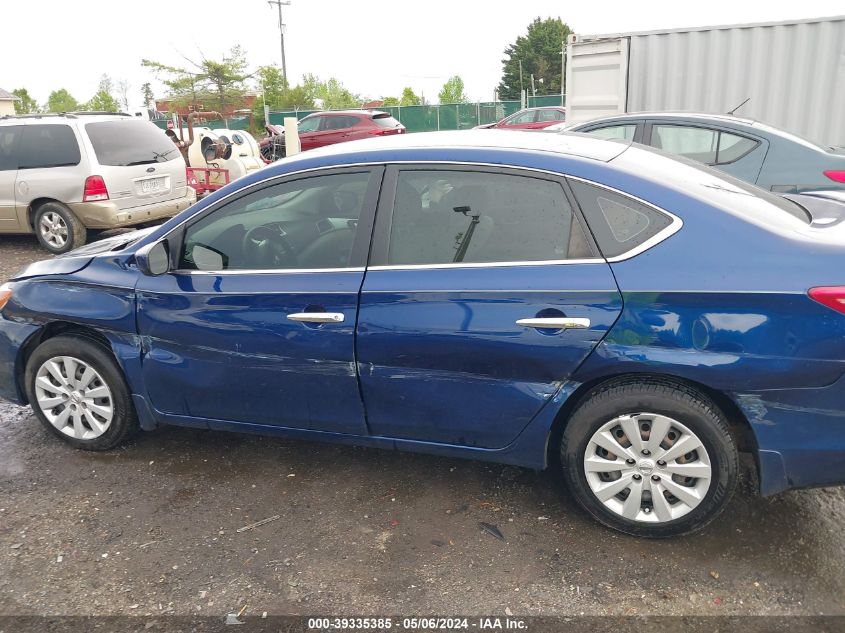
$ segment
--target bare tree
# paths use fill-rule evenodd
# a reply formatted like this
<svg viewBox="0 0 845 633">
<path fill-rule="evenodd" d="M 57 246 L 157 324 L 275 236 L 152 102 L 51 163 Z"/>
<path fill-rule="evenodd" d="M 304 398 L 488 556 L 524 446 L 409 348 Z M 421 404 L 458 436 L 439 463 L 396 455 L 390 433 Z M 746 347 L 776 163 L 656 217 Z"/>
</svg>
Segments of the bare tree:
<svg viewBox="0 0 845 633">
<path fill-rule="evenodd" d="M 124 111 L 128 112 L 129 108 L 128 96 L 131 86 L 131 84 L 126 79 L 122 79 L 117 82 L 116 87 L 118 94 L 118 100 Z"/>
</svg>

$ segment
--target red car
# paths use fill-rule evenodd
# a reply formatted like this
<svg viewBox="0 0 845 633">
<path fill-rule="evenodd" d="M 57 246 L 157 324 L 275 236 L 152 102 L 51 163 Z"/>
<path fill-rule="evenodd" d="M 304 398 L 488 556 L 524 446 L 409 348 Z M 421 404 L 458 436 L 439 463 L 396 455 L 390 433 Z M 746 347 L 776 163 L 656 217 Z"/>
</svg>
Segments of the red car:
<svg viewBox="0 0 845 633">
<path fill-rule="evenodd" d="M 299 121 L 298 128 L 302 151 L 343 142 L 371 137 L 405 133 L 405 127 L 388 113 L 374 110 L 350 110 L 321 112 L 308 115 Z M 271 162 L 284 156 L 284 126 L 268 125 L 267 130 L 270 135 L 261 141 L 260 146 L 262 155 L 266 161 Z"/>
<path fill-rule="evenodd" d="M 548 106 L 544 107 L 527 108 L 519 111 L 495 123 L 480 125 L 476 129 L 541 129 L 565 121 L 565 108 L 561 106 Z"/>
</svg>

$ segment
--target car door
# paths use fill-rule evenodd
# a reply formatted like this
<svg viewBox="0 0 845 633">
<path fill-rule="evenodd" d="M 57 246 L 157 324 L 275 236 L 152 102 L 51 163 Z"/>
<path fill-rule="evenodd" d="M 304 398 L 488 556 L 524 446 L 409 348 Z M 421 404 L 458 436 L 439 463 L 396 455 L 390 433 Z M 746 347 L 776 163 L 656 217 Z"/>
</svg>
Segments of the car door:
<svg viewBox="0 0 845 633">
<path fill-rule="evenodd" d="M 495 126 L 507 129 L 530 129 L 536 120 L 536 110 L 529 110 L 515 115 Z"/>
<path fill-rule="evenodd" d="M 17 149 L 21 130 L 24 126 L 10 125 L 8 126 L 0 126 L 0 233 L 25 230 L 20 224 L 16 210 L 15 193 L 15 185 L 18 168 L 18 158 Z"/>
<path fill-rule="evenodd" d="M 319 146 L 319 129 L 324 117 L 319 115 L 305 118 L 298 123 L 298 130 L 300 141 L 301 150 L 304 151 L 315 148 Z"/>
<path fill-rule="evenodd" d="M 346 117 L 335 115 L 326 115 L 322 117 L 319 129 L 314 134 L 312 140 L 315 147 L 321 147 L 335 144 L 343 141 L 345 136 L 348 132 L 345 126 Z"/>
<path fill-rule="evenodd" d="M 686 124 L 670 121 L 650 120 L 646 126 L 645 133 L 646 143 L 658 149 L 707 164 L 748 182 L 756 183 L 761 171 L 768 149 L 768 143 L 765 139 L 715 125 L 695 124 Z"/>
<path fill-rule="evenodd" d="M 279 426 L 364 435 L 364 413 L 357 382 L 354 352 L 354 327 L 382 168 L 358 167 L 298 175 L 258 183 L 219 202 L 171 234 L 173 271 L 158 277 L 143 277 L 137 286 L 137 323 L 143 342 L 142 372 L 150 403 L 158 412 L 176 421 L 210 424 L 225 422 Z"/>
<path fill-rule="evenodd" d="M 388 167 L 380 203 L 371 258 L 361 295 L 357 342 L 360 382 L 372 435 L 497 449 L 511 443 L 595 347 L 618 317 L 623 302 L 607 262 L 598 256 L 561 180 L 533 172 L 488 167 L 423 165 Z"/>
</svg>

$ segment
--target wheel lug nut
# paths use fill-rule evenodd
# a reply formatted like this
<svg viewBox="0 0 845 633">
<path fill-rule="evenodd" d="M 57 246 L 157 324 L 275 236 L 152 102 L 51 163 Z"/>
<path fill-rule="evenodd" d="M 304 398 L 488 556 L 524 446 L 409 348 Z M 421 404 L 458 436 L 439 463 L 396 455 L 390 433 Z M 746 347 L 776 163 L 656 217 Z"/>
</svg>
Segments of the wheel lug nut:
<svg viewBox="0 0 845 633">
<path fill-rule="evenodd" d="M 652 478 L 652 481 L 658 482 L 660 481 L 660 477 L 656 475 L 652 475 L 651 480 Z"/>
<path fill-rule="evenodd" d="M 634 480 L 637 481 L 641 480 L 641 475 L 637 474 L 634 474 L 633 477 Z"/>
<path fill-rule="evenodd" d="M 649 514 L 651 510 L 651 508 L 647 506 L 643 508 L 643 512 L 646 514 Z"/>
<path fill-rule="evenodd" d="M 631 465 L 635 464 L 635 460 L 631 458 L 630 458 L 626 460 L 626 464 Z"/>
<path fill-rule="evenodd" d="M 657 463 L 657 465 L 661 467 L 665 467 L 666 466 L 666 462 L 663 460 L 658 460 Z"/>
<path fill-rule="evenodd" d="M 640 452 L 642 452 L 642 455 L 646 456 L 650 455 L 650 451 L 648 449 L 644 449 Z"/>
</svg>

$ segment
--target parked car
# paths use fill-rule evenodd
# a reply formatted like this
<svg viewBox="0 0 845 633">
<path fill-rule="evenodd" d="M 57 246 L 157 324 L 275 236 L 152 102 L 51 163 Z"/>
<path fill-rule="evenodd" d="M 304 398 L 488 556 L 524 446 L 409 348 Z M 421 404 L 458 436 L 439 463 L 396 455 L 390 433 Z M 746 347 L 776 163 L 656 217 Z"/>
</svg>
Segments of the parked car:
<svg viewBox="0 0 845 633">
<path fill-rule="evenodd" d="M 29 404 L 48 431 L 75 447 L 92 450 L 112 449 L 137 430 L 167 424 L 339 442 L 481 459 L 540 469 L 560 469 L 576 499 L 599 521 L 630 534 L 656 537 L 686 533 L 706 525 L 722 510 L 736 487 L 739 450 L 753 454 L 762 493 L 845 482 L 845 288 L 841 263 L 845 254 L 842 225 L 816 225 L 800 205 L 716 171 L 644 148 L 586 137 L 464 130 L 372 139 L 286 158 L 227 186 L 166 223 L 136 236 L 120 236 L 26 268 L 0 289 L 0 396 Z"/>
<path fill-rule="evenodd" d="M 478 125 L 473 129 L 509 129 L 513 130 L 524 129 L 542 129 L 565 121 L 565 108 L 557 106 L 550 106 L 546 107 L 536 107 L 523 109 L 494 123 Z"/>
<path fill-rule="evenodd" d="M 630 114 L 603 118 L 569 126 L 556 126 L 548 130 L 583 132 L 607 139 L 622 139 L 648 145 L 704 163 L 771 191 L 789 193 L 823 189 L 845 189 L 845 148 L 823 147 L 797 136 L 759 122 L 727 115 L 656 112 Z"/>
<path fill-rule="evenodd" d="M 194 190 L 187 186 L 185 160 L 163 131 L 150 122 L 126 115 L 84 112 L 52 115 L 7 116 L 0 118 L 0 233 L 35 233 L 42 246 L 52 253 L 63 253 L 85 244 L 89 230 L 132 226 L 170 217 L 187 208 L 197 200 Z"/>
<path fill-rule="evenodd" d="M 405 127 L 387 112 L 372 110 L 351 110 L 347 111 L 331 111 L 314 113 L 302 118 L 298 125 L 301 149 L 303 151 L 338 143 L 378 136 L 385 136 L 405 133 Z M 284 133 L 284 126 L 276 125 L 266 125 L 268 136 L 261 141 L 262 156 L 269 162 L 285 156 Z"/>
</svg>

